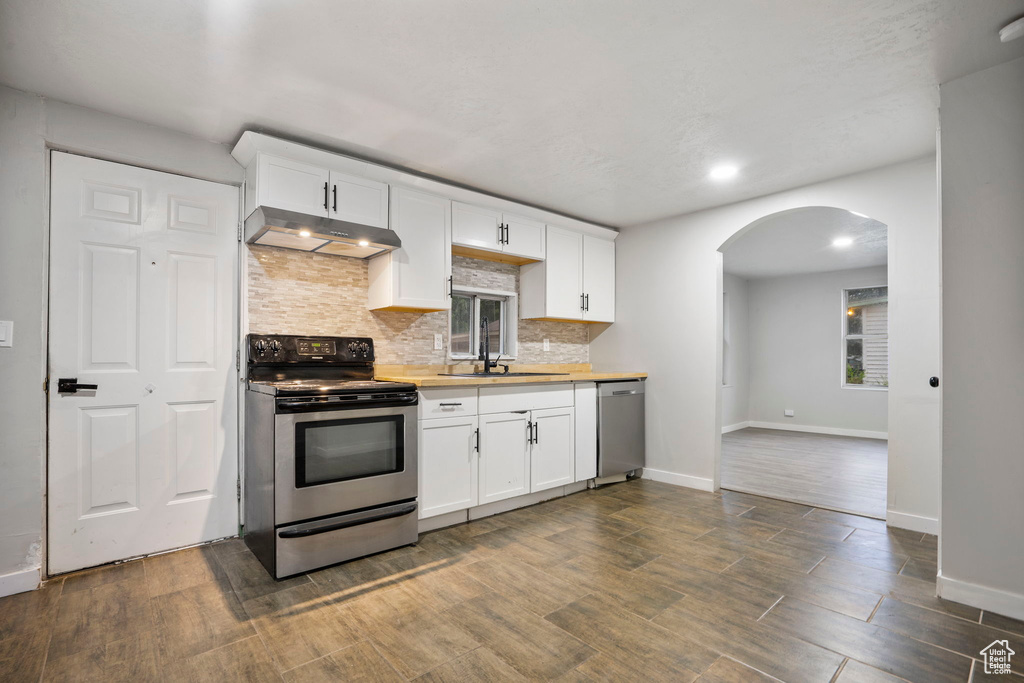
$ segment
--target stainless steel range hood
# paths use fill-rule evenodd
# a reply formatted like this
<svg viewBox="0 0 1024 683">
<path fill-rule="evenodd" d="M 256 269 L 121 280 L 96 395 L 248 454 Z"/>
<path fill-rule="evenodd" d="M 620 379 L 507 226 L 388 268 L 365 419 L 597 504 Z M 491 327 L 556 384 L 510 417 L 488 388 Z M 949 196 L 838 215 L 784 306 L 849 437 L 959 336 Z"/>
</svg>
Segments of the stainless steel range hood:
<svg viewBox="0 0 1024 683">
<path fill-rule="evenodd" d="M 393 230 L 275 208 L 260 206 L 245 220 L 245 237 L 247 243 L 364 259 L 402 247 L 401 240 Z"/>
</svg>

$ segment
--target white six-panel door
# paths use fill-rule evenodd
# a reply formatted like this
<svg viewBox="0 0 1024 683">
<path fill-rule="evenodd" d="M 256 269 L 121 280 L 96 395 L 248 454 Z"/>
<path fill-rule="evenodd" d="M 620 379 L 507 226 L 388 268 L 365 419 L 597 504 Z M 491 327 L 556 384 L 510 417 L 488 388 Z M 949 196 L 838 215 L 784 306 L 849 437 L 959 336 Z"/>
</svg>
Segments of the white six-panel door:
<svg viewBox="0 0 1024 683">
<path fill-rule="evenodd" d="M 54 574 L 237 534 L 237 419 L 235 358 L 238 188 L 58 152 L 52 153 L 51 196 L 49 362 L 48 571 Z M 98 385 L 98 390 L 58 394 L 59 378 L 77 378 L 79 383 Z"/>
</svg>

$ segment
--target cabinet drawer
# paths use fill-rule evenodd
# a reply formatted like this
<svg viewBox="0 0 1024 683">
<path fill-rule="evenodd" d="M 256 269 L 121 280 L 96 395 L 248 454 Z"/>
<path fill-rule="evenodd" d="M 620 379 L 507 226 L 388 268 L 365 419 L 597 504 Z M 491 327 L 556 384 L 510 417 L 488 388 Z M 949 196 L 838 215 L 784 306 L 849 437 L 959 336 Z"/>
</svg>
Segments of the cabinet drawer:
<svg viewBox="0 0 1024 683">
<path fill-rule="evenodd" d="M 573 385 L 569 383 L 543 386 L 534 385 L 524 386 L 482 387 L 479 391 L 479 410 L 480 414 L 565 407 L 570 407 L 574 405 Z"/>
<path fill-rule="evenodd" d="M 477 414 L 478 401 L 476 388 L 434 388 L 421 390 L 418 414 L 419 419 L 425 419 Z"/>
</svg>

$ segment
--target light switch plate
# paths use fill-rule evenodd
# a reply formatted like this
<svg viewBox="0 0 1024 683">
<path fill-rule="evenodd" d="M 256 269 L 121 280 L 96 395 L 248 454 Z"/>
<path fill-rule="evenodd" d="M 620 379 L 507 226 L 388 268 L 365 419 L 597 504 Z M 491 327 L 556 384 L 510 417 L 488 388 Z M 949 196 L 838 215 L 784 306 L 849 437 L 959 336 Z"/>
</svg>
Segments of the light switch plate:
<svg viewBox="0 0 1024 683">
<path fill-rule="evenodd" d="M 0 347 L 12 347 L 13 343 L 13 321 L 0 321 Z"/>
<path fill-rule="evenodd" d="M 545 338 L 544 340 L 543 338 L 543 350 L 545 351 L 549 351 L 550 349 L 550 343 L 549 339 Z"/>
<path fill-rule="evenodd" d="M 438 333 L 434 333 L 434 350 L 441 350 L 443 347 L 443 339 L 442 334 Z"/>
<path fill-rule="evenodd" d="M 796 412 L 792 409 L 786 409 L 784 412 L 785 417 L 794 417 L 795 413 Z"/>
</svg>

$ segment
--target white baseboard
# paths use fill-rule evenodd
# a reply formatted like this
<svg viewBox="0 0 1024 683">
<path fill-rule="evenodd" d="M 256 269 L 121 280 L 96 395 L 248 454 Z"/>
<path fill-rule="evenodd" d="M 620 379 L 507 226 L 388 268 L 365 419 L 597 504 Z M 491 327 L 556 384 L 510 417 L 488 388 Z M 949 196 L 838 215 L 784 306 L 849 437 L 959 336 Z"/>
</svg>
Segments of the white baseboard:
<svg viewBox="0 0 1024 683">
<path fill-rule="evenodd" d="M 843 436 L 889 440 L 886 432 L 827 427 L 782 423 L 751 421 L 744 426 L 756 428 L 770 429 Z"/>
<path fill-rule="evenodd" d="M 418 525 L 419 534 L 506 512 L 586 490 L 588 481 L 581 481 L 570 484 L 519 496 L 462 510 L 442 514 L 419 520 Z"/>
<path fill-rule="evenodd" d="M 713 479 L 709 478 L 698 477 L 653 469 L 646 467 L 643 470 L 642 478 L 648 479 L 661 482 L 710 492 L 714 490 L 714 486 Z"/>
<path fill-rule="evenodd" d="M 41 575 L 40 568 L 34 568 L 20 571 L 0 576 L 0 597 L 31 591 L 39 588 Z"/>
<path fill-rule="evenodd" d="M 750 426 L 750 422 L 746 421 L 731 425 L 723 426 L 721 433 L 724 434 L 746 428 Z"/>
<path fill-rule="evenodd" d="M 1010 592 L 943 576 L 940 572 L 937 578 L 938 595 L 944 599 L 964 604 L 1019 620 L 1024 620 L 1024 595 Z"/>
<path fill-rule="evenodd" d="M 935 535 L 939 534 L 939 522 L 937 518 L 921 516 L 908 513 L 900 512 L 889 509 L 886 512 L 886 520 L 887 526 Z"/>
</svg>

